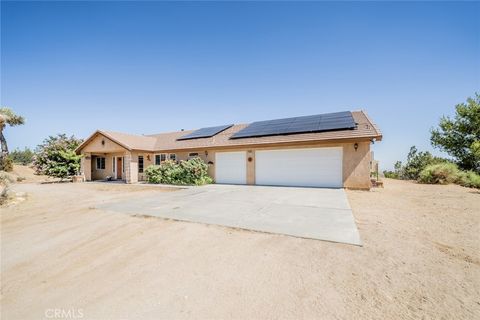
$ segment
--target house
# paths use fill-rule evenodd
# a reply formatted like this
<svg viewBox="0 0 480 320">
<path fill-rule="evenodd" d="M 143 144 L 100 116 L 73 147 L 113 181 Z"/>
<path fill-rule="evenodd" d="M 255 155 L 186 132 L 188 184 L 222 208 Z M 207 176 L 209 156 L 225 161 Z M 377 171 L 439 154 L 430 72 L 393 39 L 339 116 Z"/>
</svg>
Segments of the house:
<svg viewBox="0 0 480 320">
<path fill-rule="evenodd" d="M 332 113 L 256 122 L 249 124 L 230 125 L 149 135 L 139 135 L 97 130 L 76 149 L 77 153 L 82 155 L 81 171 L 87 181 L 104 179 L 109 176 L 132 184 L 145 179 L 144 170 L 151 165 L 158 165 L 167 160 L 179 161 L 198 156 L 208 163 L 209 173 L 216 183 L 235 184 L 320 187 L 341 187 L 359 189 L 370 189 L 371 144 L 382 139 L 381 132 L 364 111 L 348 111 Z"/>
</svg>

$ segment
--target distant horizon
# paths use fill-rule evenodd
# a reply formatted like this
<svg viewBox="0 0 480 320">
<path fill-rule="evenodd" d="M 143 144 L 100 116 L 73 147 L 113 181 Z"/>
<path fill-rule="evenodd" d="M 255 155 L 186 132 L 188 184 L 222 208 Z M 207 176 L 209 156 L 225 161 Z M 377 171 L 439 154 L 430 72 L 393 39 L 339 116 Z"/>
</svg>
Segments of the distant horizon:
<svg viewBox="0 0 480 320">
<path fill-rule="evenodd" d="M 411 146 L 442 156 L 448 156 L 430 145 L 430 129 L 437 126 L 442 116 L 455 116 L 455 106 L 480 91 L 480 4 L 476 2 L 216 2 L 1 2 L 1 104 L 26 118 L 26 125 L 4 129 L 10 150 L 34 148 L 49 136 L 63 133 L 85 139 L 97 129 L 144 135 L 214 126 L 229 123 L 242 123 L 342 111 L 364 110 L 383 133 L 383 139 L 371 147 L 382 169 L 392 169 L 397 160 L 404 161 Z"/>
</svg>

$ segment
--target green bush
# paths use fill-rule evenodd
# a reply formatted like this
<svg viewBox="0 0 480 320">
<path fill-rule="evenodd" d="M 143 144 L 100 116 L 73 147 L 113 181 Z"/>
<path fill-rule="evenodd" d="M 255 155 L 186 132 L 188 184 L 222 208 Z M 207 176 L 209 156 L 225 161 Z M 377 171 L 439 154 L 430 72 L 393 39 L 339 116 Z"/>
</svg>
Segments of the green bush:
<svg viewBox="0 0 480 320">
<path fill-rule="evenodd" d="M 419 175 L 418 181 L 422 183 L 435 184 L 442 184 L 455 183 L 459 181 L 460 175 L 460 171 L 456 165 L 452 163 L 443 163 L 439 164 L 429 165 L 422 170 Z"/>
<path fill-rule="evenodd" d="M 74 136 L 68 137 L 64 134 L 60 134 L 56 136 L 51 136 L 44 140 L 42 144 L 37 147 L 33 162 L 33 166 L 38 174 L 44 174 L 53 177 L 64 179 L 77 174 L 80 169 L 81 156 L 75 154 L 75 149 L 83 140 L 76 139 Z"/>
<path fill-rule="evenodd" d="M 33 151 L 28 148 L 23 149 L 25 150 L 21 150 L 17 149 L 11 152 L 10 152 L 9 156 L 10 156 L 14 163 L 16 163 L 24 165 L 28 165 L 32 163 L 34 155 Z"/>
<path fill-rule="evenodd" d="M 397 172 L 400 179 L 409 180 L 415 180 L 419 179 L 421 173 L 427 166 L 437 164 L 450 162 L 449 160 L 442 158 L 433 156 L 430 152 L 426 151 L 418 151 L 416 147 L 412 146 L 408 154 L 406 163 L 402 166 L 402 162 L 397 162 L 395 165 L 395 172 Z"/>
<path fill-rule="evenodd" d="M 391 171 L 385 170 L 384 172 L 383 170 L 384 177 L 387 178 L 395 179 L 399 179 L 399 177 L 398 173 L 397 173 L 393 171 Z"/>
<path fill-rule="evenodd" d="M 461 171 L 456 164 L 450 163 L 440 163 L 442 164 L 429 165 L 421 172 L 419 177 L 418 182 L 422 183 L 435 184 L 443 184 L 454 183 L 463 186 L 467 187 L 480 188 L 480 175 L 479 175 L 472 171 Z"/>
<path fill-rule="evenodd" d="M 159 165 L 149 166 L 145 171 L 146 178 L 149 183 L 159 183 L 181 185 L 201 185 L 211 183 L 214 181 L 208 175 L 208 165 L 198 157 L 197 157 L 184 161 L 177 163 L 173 161 L 166 161 Z"/>
<path fill-rule="evenodd" d="M 467 171 L 465 172 L 461 171 L 458 179 L 457 182 L 459 184 L 466 187 L 479 188 L 480 188 L 480 175 L 472 171 Z"/>
</svg>

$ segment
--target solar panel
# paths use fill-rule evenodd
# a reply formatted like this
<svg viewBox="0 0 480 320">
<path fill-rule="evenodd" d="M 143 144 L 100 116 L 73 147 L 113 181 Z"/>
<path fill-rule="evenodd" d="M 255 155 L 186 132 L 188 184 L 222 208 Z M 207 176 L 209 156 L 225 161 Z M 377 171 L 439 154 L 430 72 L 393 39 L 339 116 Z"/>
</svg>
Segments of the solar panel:
<svg viewBox="0 0 480 320">
<path fill-rule="evenodd" d="M 228 124 L 230 125 L 226 125 L 211 127 L 202 128 L 194 131 L 179 138 L 176 139 L 178 140 L 184 140 L 211 137 L 233 126 L 233 124 Z"/>
<path fill-rule="evenodd" d="M 300 133 L 317 132 L 350 129 L 354 129 L 356 125 L 351 112 L 348 111 L 344 112 L 340 112 L 307 116 L 280 119 L 264 121 L 260 121 L 252 123 L 248 126 L 232 135 L 230 139 L 277 135 L 282 135 Z"/>
</svg>

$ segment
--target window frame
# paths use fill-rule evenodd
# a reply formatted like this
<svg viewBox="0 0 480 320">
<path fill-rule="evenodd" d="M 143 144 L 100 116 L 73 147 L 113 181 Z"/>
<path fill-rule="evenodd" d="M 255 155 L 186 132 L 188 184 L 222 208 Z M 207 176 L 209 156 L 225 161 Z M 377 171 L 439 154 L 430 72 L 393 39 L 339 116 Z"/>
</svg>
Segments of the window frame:
<svg viewBox="0 0 480 320">
<path fill-rule="evenodd" d="M 139 155 L 138 158 L 138 173 L 143 173 L 144 171 L 144 157 L 143 155 Z"/>
<path fill-rule="evenodd" d="M 167 154 L 165 153 L 159 153 L 154 155 L 155 165 L 159 165 L 163 162 L 167 161 L 168 159 Z M 157 163 L 157 156 L 158 156 L 160 160 L 159 159 L 159 163 Z M 164 156 L 164 160 L 162 160 L 162 156 Z"/>
<path fill-rule="evenodd" d="M 176 161 L 177 161 L 177 158 L 176 153 L 172 153 L 168 154 L 168 156 L 169 160 Z M 174 157 L 174 159 L 172 159 L 172 154 Z"/>
<path fill-rule="evenodd" d="M 105 170 L 106 164 L 106 158 L 104 157 L 96 157 L 96 170 Z M 103 158 L 103 162 L 102 160 Z"/>
<path fill-rule="evenodd" d="M 188 154 L 188 159 L 191 159 L 195 157 L 200 157 L 199 154 L 199 152 L 192 152 Z"/>
</svg>

